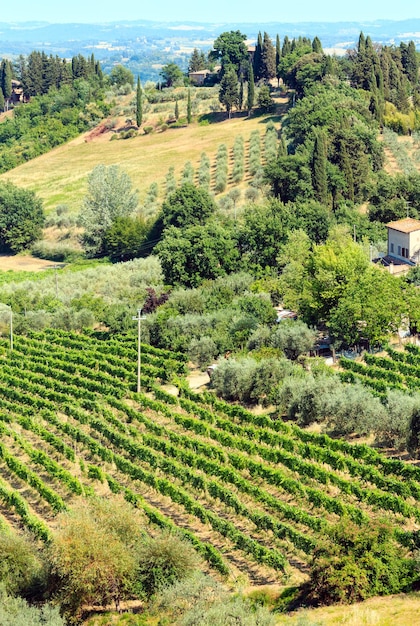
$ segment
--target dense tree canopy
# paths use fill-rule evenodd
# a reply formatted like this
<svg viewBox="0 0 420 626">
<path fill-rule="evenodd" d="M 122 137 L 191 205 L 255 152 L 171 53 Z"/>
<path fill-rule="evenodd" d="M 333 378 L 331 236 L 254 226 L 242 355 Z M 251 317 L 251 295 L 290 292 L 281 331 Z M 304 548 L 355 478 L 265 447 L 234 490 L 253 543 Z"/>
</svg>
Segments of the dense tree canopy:
<svg viewBox="0 0 420 626">
<path fill-rule="evenodd" d="M 184 228 L 190 226 L 199 224 L 203 225 L 216 209 L 216 206 L 211 196 L 206 190 L 196 187 L 190 183 L 184 183 L 171 194 L 167 197 L 162 206 L 162 218 L 164 227 L 174 226 L 180 228 Z"/>
<path fill-rule="evenodd" d="M 32 192 L 28 190 L 21 189 L 9 182 L 0 183 L 0 249 L 15 253 L 25 249 L 29 246 L 41 236 L 45 218 L 41 200 Z"/>
</svg>

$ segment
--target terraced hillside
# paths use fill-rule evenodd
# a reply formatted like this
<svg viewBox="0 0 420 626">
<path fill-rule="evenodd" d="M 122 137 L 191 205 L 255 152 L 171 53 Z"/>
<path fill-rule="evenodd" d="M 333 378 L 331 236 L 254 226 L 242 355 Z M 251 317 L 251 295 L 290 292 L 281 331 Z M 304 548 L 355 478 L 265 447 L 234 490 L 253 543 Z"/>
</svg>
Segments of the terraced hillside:
<svg viewBox="0 0 420 626">
<path fill-rule="evenodd" d="M 285 572 L 304 570 L 311 553 L 326 528 L 344 515 L 359 523 L 374 517 L 389 517 L 399 541 L 405 544 L 420 523 L 420 469 L 400 461 L 385 458 L 368 446 L 356 445 L 309 432 L 266 415 L 257 415 L 217 399 L 210 393 L 191 393 L 183 376 L 187 368 L 183 356 L 143 345 L 142 393 L 136 393 L 137 353 L 135 338 L 105 339 L 50 329 L 29 338 L 16 337 L 13 352 L 2 340 L 0 360 L 0 523 L 27 527 L 47 540 L 57 512 L 71 505 L 73 498 L 118 492 L 147 515 L 151 523 L 164 527 L 178 527 L 206 559 L 210 568 L 228 576 L 246 575 L 254 584 L 281 581 Z M 179 396 L 168 393 L 164 385 L 170 381 L 177 386 Z"/>
</svg>

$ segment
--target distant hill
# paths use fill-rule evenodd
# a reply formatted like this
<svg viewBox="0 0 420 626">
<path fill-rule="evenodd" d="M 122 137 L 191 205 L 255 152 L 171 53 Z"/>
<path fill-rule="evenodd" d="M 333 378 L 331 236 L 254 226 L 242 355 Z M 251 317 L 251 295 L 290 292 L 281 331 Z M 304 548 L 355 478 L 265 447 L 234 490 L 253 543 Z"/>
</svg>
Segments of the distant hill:
<svg viewBox="0 0 420 626">
<path fill-rule="evenodd" d="M 285 22 L 237 23 L 222 23 L 129 21 L 89 24 L 78 23 L 60 24 L 42 22 L 0 23 L 0 57 L 12 57 L 28 53 L 35 49 L 41 49 L 60 56 L 70 57 L 81 52 L 85 55 L 92 52 L 104 63 L 122 62 L 141 74 L 143 79 L 159 80 L 159 66 L 170 61 L 175 61 L 185 70 L 193 47 L 209 49 L 217 36 L 225 30 L 238 29 L 247 34 L 250 41 L 256 40 L 259 30 L 267 31 L 274 39 L 277 33 L 282 37 L 287 34 L 290 38 L 302 36 L 319 36 L 322 40 L 324 49 L 332 49 L 338 52 L 354 46 L 361 30 L 375 41 L 384 44 L 395 44 L 412 39 L 420 48 L 420 18 L 400 21 L 380 20 L 369 22 L 312 22 L 290 23 Z"/>
</svg>

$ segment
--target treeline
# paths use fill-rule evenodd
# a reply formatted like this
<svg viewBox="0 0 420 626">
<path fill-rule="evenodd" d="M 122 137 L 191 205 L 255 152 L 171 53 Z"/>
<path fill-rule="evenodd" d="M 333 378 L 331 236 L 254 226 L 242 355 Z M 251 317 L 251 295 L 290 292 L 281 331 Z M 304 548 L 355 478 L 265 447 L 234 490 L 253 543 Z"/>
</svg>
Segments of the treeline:
<svg viewBox="0 0 420 626">
<path fill-rule="evenodd" d="M 21 57 L 13 67 L 9 61 L 2 60 L 1 73 L 0 110 L 11 103 L 12 95 L 12 77 L 16 82 L 14 88 L 20 99 L 20 92 L 25 103 L 15 107 L 11 118 L 4 120 L 0 127 L 0 173 L 7 171 L 65 142 L 98 123 L 109 111 L 109 106 L 104 100 L 102 71 L 99 64 L 92 55 L 88 60 L 79 55 L 70 62 L 58 57 L 48 56 L 43 52 L 32 52 L 26 59 Z"/>
</svg>

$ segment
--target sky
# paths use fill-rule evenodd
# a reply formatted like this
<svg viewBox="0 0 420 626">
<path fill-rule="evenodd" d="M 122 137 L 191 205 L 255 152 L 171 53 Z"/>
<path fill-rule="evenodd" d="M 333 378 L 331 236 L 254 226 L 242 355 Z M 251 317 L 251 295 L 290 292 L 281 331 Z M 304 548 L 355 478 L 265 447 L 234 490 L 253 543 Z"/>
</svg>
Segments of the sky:
<svg viewBox="0 0 420 626">
<path fill-rule="evenodd" d="M 277 0 L 265 0 L 261 3 L 249 0 L 148 0 L 124 0 L 120 2 L 113 0 L 73 0 L 69 2 L 57 2 L 57 0 L 41 0 L 37 3 L 32 0 L 19 0 L 19 2 L 2 2 L 0 13 L 0 22 L 46 21 L 52 23 L 97 23 L 121 21 L 148 20 L 171 22 L 176 21 L 186 21 L 221 23 L 313 22 L 362 21 L 371 21 L 381 19 L 400 20 L 412 18 L 420 18 L 420 3 L 416 0 L 407 0 L 403 3 L 392 0 L 303 0 L 284 2 Z"/>
</svg>

